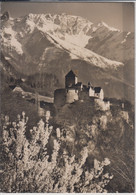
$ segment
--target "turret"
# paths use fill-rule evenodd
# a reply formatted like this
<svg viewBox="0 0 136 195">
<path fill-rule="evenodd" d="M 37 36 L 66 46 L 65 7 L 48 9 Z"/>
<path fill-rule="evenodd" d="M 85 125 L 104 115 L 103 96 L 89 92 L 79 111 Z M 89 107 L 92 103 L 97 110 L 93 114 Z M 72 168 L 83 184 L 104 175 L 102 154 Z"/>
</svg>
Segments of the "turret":
<svg viewBox="0 0 136 195">
<path fill-rule="evenodd" d="M 76 73 L 71 70 L 65 77 L 65 88 L 68 88 L 73 86 L 77 84 L 78 80 L 78 78 L 76 74 Z"/>
</svg>

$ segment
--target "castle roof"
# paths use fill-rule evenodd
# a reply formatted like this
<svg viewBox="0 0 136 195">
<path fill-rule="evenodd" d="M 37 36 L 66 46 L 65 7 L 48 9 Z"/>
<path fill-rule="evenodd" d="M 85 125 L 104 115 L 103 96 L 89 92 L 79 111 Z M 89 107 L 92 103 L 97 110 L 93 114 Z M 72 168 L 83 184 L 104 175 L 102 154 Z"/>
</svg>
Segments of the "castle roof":
<svg viewBox="0 0 136 195">
<path fill-rule="evenodd" d="M 18 92 L 24 92 L 24 91 L 20 86 L 16 86 L 13 90 L 15 93 L 15 91 Z"/>
<path fill-rule="evenodd" d="M 74 85 L 76 86 L 81 86 L 82 84 L 82 82 L 78 82 L 78 83 Z"/>
<path fill-rule="evenodd" d="M 72 70 L 68 72 L 69 73 L 65 75 L 67 76 L 76 76 L 77 78 L 77 73 L 74 71 Z"/>
<path fill-rule="evenodd" d="M 16 88 L 16 85 L 9 85 L 9 88 L 13 90 Z"/>
<path fill-rule="evenodd" d="M 100 92 L 102 88 L 100 87 L 94 87 L 95 94 L 96 93 L 100 93 Z"/>
</svg>

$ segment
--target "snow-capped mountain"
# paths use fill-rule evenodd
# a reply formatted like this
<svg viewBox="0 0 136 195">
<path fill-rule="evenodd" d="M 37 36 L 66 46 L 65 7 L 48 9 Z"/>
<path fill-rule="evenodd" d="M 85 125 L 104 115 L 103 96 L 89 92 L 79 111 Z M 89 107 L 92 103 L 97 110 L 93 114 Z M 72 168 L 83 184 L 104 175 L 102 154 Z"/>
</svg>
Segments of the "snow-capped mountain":
<svg viewBox="0 0 136 195">
<path fill-rule="evenodd" d="M 105 57 L 110 58 L 110 59 L 124 62 L 130 60 L 134 58 L 134 33 L 132 32 L 123 32 L 113 28 L 109 28 L 106 24 L 102 22 L 103 23 L 98 24 L 98 28 L 96 28 L 95 32 L 93 32 L 91 31 L 90 33 L 92 37 L 89 39 L 87 44 L 86 47 L 87 48 Z"/>
<path fill-rule="evenodd" d="M 65 14 L 56 15 L 46 14 L 31 14 L 18 18 L 11 18 L 7 13 L 1 17 L 2 25 L 1 41 L 2 53 L 6 60 L 13 66 L 15 70 L 26 75 L 36 74 L 40 69 L 42 72 L 55 73 L 61 82 L 66 72 L 72 67 L 73 67 L 79 70 L 80 77 L 86 82 L 89 77 L 90 80 L 94 73 L 99 73 L 96 80 L 95 76 L 94 78 L 96 84 L 105 85 L 101 83 L 104 76 L 109 74 L 113 76 L 115 81 L 117 77 L 123 83 L 124 82 L 123 71 L 126 66 L 125 64 L 125 60 L 133 60 L 133 46 L 129 47 L 125 46 L 133 43 L 133 33 L 128 32 L 124 33 L 119 30 L 109 26 L 103 22 L 96 24 L 94 24 L 88 20 L 78 16 L 73 16 Z M 124 51 L 126 52 L 124 58 L 121 56 Z M 87 70 L 86 74 L 85 76 L 82 70 Z M 106 77 L 110 79 L 110 76 Z"/>
<path fill-rule="evenodd" d="M 41 14 L 42 15 L 29 14 L 28 16 L 14 20 L 12 19 L 9 20 L 8 24 L 5 25 L 2 32 L 2 45 L 4 49 L 9 50 L 14 50 L 17 54 L 21 56 L 25 53 L 22 48 L 25 48 L 25 41 L 29 35 L 33 34 L 36 29 L 46 37 L 48 41 L 49 41 L 58 48 L 66 50 L 70 55 L 74 59 L 82 59 L 97 66 L 104 68 L 112 67 L 116 67 L 122 65 L 120 62 L 112 61 L 101 56 L 89 50 L 85 47 L 92 36 L 91 35 L 87 35 L 92 28 L 94 29 L 93 24 L 87 20 L 80 17 L 65 15 L 66 14 L 52 16 L 51 14 L 45 14 L 47 15 Z M 45 51 L 40 52 L 42 53 L 42 60 L 45 55 L 47 49 L 45 44 Z M 99 23 L 98 26 L 99 29 Z"/>
</svg>

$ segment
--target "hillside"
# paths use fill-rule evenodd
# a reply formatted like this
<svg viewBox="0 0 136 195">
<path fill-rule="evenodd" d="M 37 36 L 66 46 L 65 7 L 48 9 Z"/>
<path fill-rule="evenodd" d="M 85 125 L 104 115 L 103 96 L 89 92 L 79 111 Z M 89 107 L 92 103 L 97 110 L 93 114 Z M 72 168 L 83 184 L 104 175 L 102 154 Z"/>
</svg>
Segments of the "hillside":
<svg viewBox="0 0 136 195">
<path fill-rule="evenodd" d="M 96 193 L 109 192 L 130 193 L 134 192 L 134 133 L 134 36 L 134 32 L 123 32 L 108 25 L 104 22 L 93 23 L 85 18 L 79 16 L 69 15 L 64 13 L 60 14 L 52 14 L 48 13 L 38 14 L 29 14 L 16 18 L 12 18 L 7 10 L 1 17 L 1 59 L 0 63 L 1 75 L 1 125 L 2 127 L 0 148 L 1 146 L 0 156 L 2 160 L 0 163 L 0 191 L 4 192 L 61 193 Z"/>
<path fill-rule="evenodd" d="M 108 26 L 104 23 L 95 24 L 81 17 L 64 14 L 57 15 L 45 14 L 30 14 L 19 18 L 2 17 L 2 32 L 1 36 L 2 44 L 2 52 L 3 56 L 2 61 L 2 66 L 6 69 L 6 63 L 10 64 L 11 68 L 21 75 L 25 75 L 25 77 L 32 75 L 39 74 L 43 73 L 50 74 L 54 74 L 59 83 L 59 87 L 63 87 L 64 79 L 65 74 L 71 69 L 79 70 L 79 77 L 86 84 L 89 80 L 95 85 L 99 85 L 103 87 L 105 92 L 105 96 L 109 97 L 124 98 L 134 103 L 134 97 L 133 93 L 134 89 L 134 70 L 133 39 L 133 33 L 123 32 Z M 50 89 L 52 94 L 55 87 Z M 131 45 L 131 47 L 128 47 L 124 44 Z M 125 51 L 125 55 L 121 54 Z M 121 56 L 126 56 L 123 58 L 119 57 Z M 117 45 L 124 45 L 120 47 Z M 124 39 L 126 40 L 121 44 Z"/>
<path fill-rule="evenodd" d="M 56 115 L 53 121 L 53 126 L 59 126 L 61 129 L 66 131 L 66 137 L 64 140 L 64 145 L 68 150 L 70 155 L 77 155 L 82 149 L 82 148 L 87 146 L 89 151 L 89 156 L 88 161 L 86 166 L 92 167 L 92 163 L 94 158 L 96 158 L 100 161 L 107 156 L 111 161 L 111 168 L 107 171 L 113 172 L 114 177 L 110 184 L 108 188 L 111 192 L 115 191 L 122 192 L 132 192 L 134 189 L 134 160 L 133 162 L 134 154 L 134 112 L 132 112 L 132 105 L 125 101 L 125 107 L 123 110 L 119 105 L 121 104 L 116 100 L 111 98 L 111 109 L 107 111 L 101 111 L 98 107 L 93 105 L 89 102 L 78 102 L 68 105 L 63 106 L 61 109 L 56 111 Z"/>
</svg>

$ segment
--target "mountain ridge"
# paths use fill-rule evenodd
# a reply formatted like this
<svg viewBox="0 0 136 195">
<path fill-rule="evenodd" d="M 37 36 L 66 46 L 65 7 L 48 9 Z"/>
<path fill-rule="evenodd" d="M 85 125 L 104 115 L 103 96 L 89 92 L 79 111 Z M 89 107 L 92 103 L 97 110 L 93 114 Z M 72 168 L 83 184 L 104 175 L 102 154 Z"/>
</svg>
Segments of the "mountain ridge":
<svg viewBox="0 0 136 195">
<path fill-rule="evenodd" d="M 111 78 L 111 82 L 117 89 L 117 79 L 120 84 L 122 91 L 118 97 L 124 97 L 124 92 L 126 87 L 133 88 L 133 79 L 130 78 L 133 73 L 133 68 L 128 68 L 133 66 L 133 58 L 134 60 L 133 52 L 123 47 L 117 47 L 125 38 L 121 35 L 127 36 L 125 41 L 121 44 L 131 43 L 129 45 L 133 42 L 133 33 L 126 32 L 122 32 L 109 26 L 103 22 L 96 24 L 94 24 L 88 20 L 81 17 L 67 15 L 67 14 L 54 15 L 48 14 L 31 14 L 15 19 L 9 17 L 9 20 L 2 20 L 2 51 L 5 58 L 17 71 L 27 76 L 42 72 L 55 74 L 63 87 L 64 75 L 72 68 L 79 69 L 84 82 L 94 79 L 94 82 L 102 85 L 107 92 L 106 86 L 100 83 L 107 83 L 107 78 Z M 123 52 L 125 52 L 125 61 L 120 58 L 117 57 Z M 107 94 L 116 96 L 115 92 L 111 92 L 110 88 Z M 133 99 L 132 94 L 125 95 L 127 99 Z M 94 78 L 92 72 L 98 77 Z M 133 51 L 133 45 L 129 48 Z M 85 71 L 86 77 L 84 75 L 83 71 Z M 132 92 L 132 89 L 127 90 L 131 92 Z M 113 54 L 118 53 L 118 56 Z M 120 62 L 116 61 L 120 59 Z"/>
</svg>

